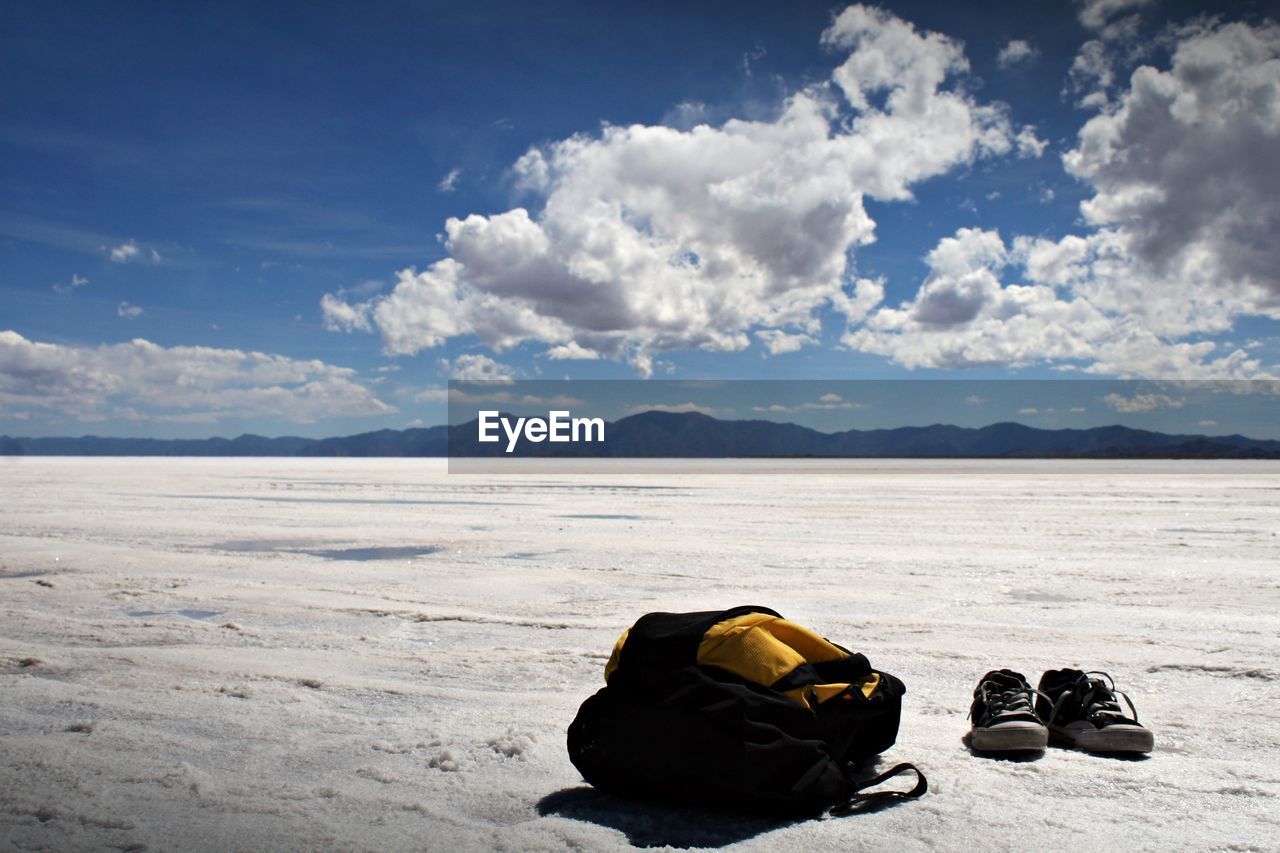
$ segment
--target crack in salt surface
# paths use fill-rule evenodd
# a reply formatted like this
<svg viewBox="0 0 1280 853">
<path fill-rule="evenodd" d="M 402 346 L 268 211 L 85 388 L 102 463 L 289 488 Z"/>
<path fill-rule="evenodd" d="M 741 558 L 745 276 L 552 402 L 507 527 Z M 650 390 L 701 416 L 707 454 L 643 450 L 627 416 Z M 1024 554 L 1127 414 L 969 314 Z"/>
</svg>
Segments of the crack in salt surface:
<svg viewBox="0 0 1280 853">
<path fill-rule="evenodd" d="M 1257 535 L 1269 533 L 1269 530 L 1241 528 L 1224 528 L 1220 529 L 1185 527 L 1172 527 L 1170 528 L 1157 528 L 1157 532 L 1182 533 L 1204 534 L 1211 535 L 1226 535 L 1249 534 Z"/>
<path fill-rule="evenodd" d="M 439 622 L 453 622 L 477 624 L 507 625 L 517 627 L 526 627 L 553 630 L 581 629 L 586 630 L 597 629 L 601 626 L 566 622 L 556 622 L 527 619 L 493 617 L 474 614 L 431 614 L 408 611 L 371 608 L 346 608 L 342 612 L 374 615 L 380 617 L 393 617 L 420 623 Z"/>
<path fill-rule="evenodd" d="M 288 503 L 406 505 L 468 505 L 491 506 L 530 506 L 529 502 L 450 499 L 429 499 L 387 498 L 383 499 L 367 498 L 326 498 L 270 496 L 249 494 L 243 495 L 216 495 L 170 494 L 156 497 L 190 500 L 255 501 L 261 502 Z"/>
<path fill-rule="evenodd" d="M 1235 667 L 1224 665 L 1217 665 L 1182 663 L 1173 663 L 1152 666 L 1147 668 L 1147 672 L 1152 673 L 1164 671 L 1196 672 L 1218 677 L 1255 679 L 1269 682 L 1280 680 L 1280 672 L 1261 668 L 1253 668 Z"/>
</svg>

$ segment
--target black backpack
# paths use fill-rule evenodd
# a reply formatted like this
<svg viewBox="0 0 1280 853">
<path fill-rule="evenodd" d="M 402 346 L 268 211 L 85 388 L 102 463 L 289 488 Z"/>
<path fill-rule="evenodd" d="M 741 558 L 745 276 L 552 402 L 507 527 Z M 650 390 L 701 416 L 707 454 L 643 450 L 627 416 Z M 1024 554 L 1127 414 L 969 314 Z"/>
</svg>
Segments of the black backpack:
<svg viewBox="0 0 1280 853">
<path fill-rule="evenodd" d="M 605 670 L 606 686 L 583 703 L 568 731 L 568 751 L 574 765 L 592 786 L 617 795 L 791 814 L 815 814 L 830 807 L 832 814 L 847 814 L 876 802 L 922 796 L 928 787 L 924 776 L 911 764 L 901 764 L 871 779 L 855 779 L 856 767 L 895 743 L 905 685 L 896 677 L 873 669 L 864 655 L 852 653 L 765 607 L 746 606 L 724 611 L 646 614 L 618 640 Z M 919 781 L 911 791 L 864 791 L 908 769 Z"/>
</svg>

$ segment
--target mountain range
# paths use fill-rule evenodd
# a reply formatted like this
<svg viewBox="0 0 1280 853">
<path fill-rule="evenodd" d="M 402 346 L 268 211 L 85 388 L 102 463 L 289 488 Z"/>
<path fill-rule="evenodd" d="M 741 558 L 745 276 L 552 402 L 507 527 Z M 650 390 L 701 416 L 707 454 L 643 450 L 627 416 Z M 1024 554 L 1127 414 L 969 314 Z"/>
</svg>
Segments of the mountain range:
<svg viewBox="0 0 1280 853">
<path fill-rule="evenodd" d="M 944 424 L 826 433 L 795 424 L 761 420 L 723 420 L 702 414 L 649 411 L 607 423 L 604 442 L 595 444 L 557 444 L 521 442 L 512 454 L 505 454 L 506 443 L 478 444 L 476 421 L 452 426 L 377 431 L 348 436 L 316 439 L 289 436 L 272 438 L 249 434 L 235 438 L 169 439 L 82 437 L 29 438 L 0 436 L 0 455 L 343 457 L 419 457 L 462 456 L 573 456 L 711 458 L 783 457 L 954 458 L 1247 458 L 1280 459 L 1280 441 L 1249 438 L 1241 435 L 1215 436 L 1158 433 L 1119 425 L 1081 429 L 1040 429 L 1006 421 L 975 429 Z"/>
</svg>

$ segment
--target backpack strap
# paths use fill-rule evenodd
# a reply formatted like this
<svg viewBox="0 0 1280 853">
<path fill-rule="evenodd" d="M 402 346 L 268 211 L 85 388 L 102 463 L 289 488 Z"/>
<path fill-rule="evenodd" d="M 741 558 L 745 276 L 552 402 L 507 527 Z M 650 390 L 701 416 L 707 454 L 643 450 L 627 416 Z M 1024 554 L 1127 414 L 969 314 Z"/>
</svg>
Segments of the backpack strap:
<svg viewBox="0 0 1280 853">
<path fill-rule="evenodd" d="M 909 763 L 901 763 L 870 779 L 853 784 L 848 801 L 830 808 L 829 814 L 836 817 L 848 815 L 895 801 L 918 798 L 927 792 L 928 786 L 926 777 L 917 767 Z M 866 792 L 866 789 L 879 785 L 890 779 L 908 771 L 914 772 L 918 779 L 916 786 L 908 791 L 890 790 Z"/>
</svg>

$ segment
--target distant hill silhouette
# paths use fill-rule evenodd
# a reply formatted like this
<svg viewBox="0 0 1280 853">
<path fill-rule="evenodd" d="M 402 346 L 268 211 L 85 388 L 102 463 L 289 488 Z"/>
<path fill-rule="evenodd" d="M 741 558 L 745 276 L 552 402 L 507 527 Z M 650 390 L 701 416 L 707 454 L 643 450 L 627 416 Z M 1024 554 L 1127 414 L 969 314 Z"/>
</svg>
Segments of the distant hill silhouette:
<svg viewBox="0 0 1280 853">
<path fill-rule="evenodd" d="M 512 456 L 735 458 L 766 457 L 973 458 L 1243 458 L 1280 459 L 1280 441 L 1254 439 L 1243 436 L 1170 435 L 1117 425 L 1085 429 L 1039 429 L 1009 422 L 976 428 L 941 425 L 824 433 L 800 425 L 762 420 L 723 420 L 701 414 L 649 411 L 608 423 L 602 444 L 557 444 L 520 442 Z M 0 455 L 339 457 L 424 457 L 454 455 L 506 457 L 504 442 L 479 444 L 475 420 L 465 424 L 401 430 L 388 429 L 342 437 L 315 439 L 288 436 L 273 438 L 245 434 L 233 439 L 160 439 L 83 437 L 73 438 L 27 438 L 0 436 Z"/>
<path fill-rule="evenodd" d="M 290 436 L 275 438 L 246 434 L 236 438 L 182 439 L 110 438 L 91 436 L 71 438 L 13 438 L 0 435 L 0 455 L 121 456 L 308 457 L 447 456 L 448 428 L 443 425 L 424 429 L 384 430 L 342 437 L 315 439 Z"/>
</svg>

